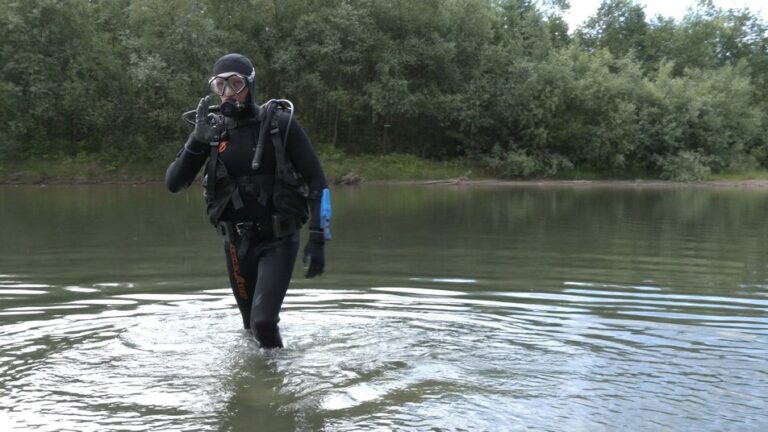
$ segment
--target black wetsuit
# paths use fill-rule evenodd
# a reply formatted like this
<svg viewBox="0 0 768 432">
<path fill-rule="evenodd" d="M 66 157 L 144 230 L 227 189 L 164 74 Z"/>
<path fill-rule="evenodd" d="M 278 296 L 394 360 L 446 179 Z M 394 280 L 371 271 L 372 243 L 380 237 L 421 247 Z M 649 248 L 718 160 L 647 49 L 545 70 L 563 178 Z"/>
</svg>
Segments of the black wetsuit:
<svg viewBox="0 0 768 432">
<path fill-rule="evenodd" d="M 238 247 L 243 240 L 237 233 L 225 238 L 225 253 L 231 286 L 243 319 L 244 327 L 253 331 L 256 338 L 265 347 L 282 346 L 277 326 L 281 306 L 289 284 L 299 245 L 299 232 L 296 228 L 290 234 L 276 238 L 268 238 L 247 244 L 247 250 Z M 231 178 L 261 175 L 275 175 L 276 163 L 275 148 L 269 140 L 264 143 L 261 164 L 257 170 L 252 170 L 251 165 L 261 125 L 257 120 L 248 121 L 254 112 L 245 112 L 235 121 L 228 119 L 226 139 L 222 139 L 218 148 L 218 163 L 223 163 Z M 308 184 L 310 196 L 310 214 L 309 225 L 310 229 L 320 230 L 320 194 L 327 185 L 320 163 L 304 130 L 294 118 L 287 133 L 286 156 Z M 192 183 L 210 155 L 209 144 L 196 141 L 191 134 L 188 141 L 168 168 L 165 180 L 170 192 L 177 192 L 186 188 Z M 267 201 L 246 200 L 243 207 L 236 210 L 230 202 L 219 221 L 227 223 L 256 222 L 269 223 L 275 211 L 271 198 Z M 283 137 L 289 122 L 287 113 L 281 113 L 277 120 Z"/>
</svg>

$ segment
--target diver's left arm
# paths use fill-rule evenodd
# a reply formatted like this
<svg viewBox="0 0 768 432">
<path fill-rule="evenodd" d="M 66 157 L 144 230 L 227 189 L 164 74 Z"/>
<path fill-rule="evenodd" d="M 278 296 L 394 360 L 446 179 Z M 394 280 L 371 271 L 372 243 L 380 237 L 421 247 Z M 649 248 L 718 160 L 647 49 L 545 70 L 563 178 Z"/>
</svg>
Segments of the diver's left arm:
<svg viewBox="0 0 768 432">
<path fill-rule="evenodd" d="M 287 135 L 286 152 L 294 166 L 308 184 L 310 201 L 310 215 L 309 226 L 310 230 L 322 230 L 320 210 L 321 197 L 324 189 L 328 188 L 322 167 L 310 141 L 306 133 L 295 118 L 291 122 L 290 129 Z M 285 120 L 284 116 L 281 120 Z"/>
<path fill-rule="evenodd" d="M 305 276 L 309 278 L 322 274 L 324 267 L 324 248 L 325 238 L 321 218 L 321 199 L 327 186 L 326 180 L 319 160 L 306 133 L 297 121 L 293 119 L 290 124 L 290 128 L 287 135 L 286 152 L 294 166 L 308 184 L 310 213 L 309 228 L 309 239 L 305 247 L 303 259 L 306 271 Z M 281 130 L 286 126 L 287 118 L 281 118 L 285 123 L 281 124 Z"/>
</svg>

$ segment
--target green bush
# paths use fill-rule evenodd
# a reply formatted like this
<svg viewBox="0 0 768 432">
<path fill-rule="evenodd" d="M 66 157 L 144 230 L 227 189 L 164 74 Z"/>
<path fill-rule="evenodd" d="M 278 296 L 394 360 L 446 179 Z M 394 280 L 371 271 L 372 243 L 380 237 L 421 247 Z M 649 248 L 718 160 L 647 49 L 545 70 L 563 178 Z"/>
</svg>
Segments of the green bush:
<svg viewBox="0 0 768 432">
<path fill-rule="evenodd" d="M 708 163 L 712 159 L 695 151 L 682 150 L 676 154 L 667 156 L 659 157 L 658 162 L 661 170 L 660 177 L 667 180 L 685 182 L 698 181 L 706 179 L 711 173 Z"/>
<path fill-rule="evenodd" d="M 528 177 L 538 171 L 538 165 L 535 159 L 528 155 L 523 151 L 504 151 L 500 146 L 495 146 L 489 155 L 482 157 L 482 163 L 491 172 L 504 177 Z"/>
<path fill-rule="evenodd" d="M 178 117 L 208 91 L 205 85 L 213 61 L 228 50 L 246 53 L 256 64 L 256 100 L 287 97 L 297 105 L 296 116 L 313 140 L 352 155 L 399 155 L 378 161 L 374 156 L 364 160 L 366 168 L 380 176 L 423 176 L 425 168 L 406 155 L 434 161 L 470 158 L 502 177 L 556 176 L 568 172 L 661 174 L 670 178 L 700 177 L 707 169 L 714 173 L 768 166 L 768 26 L 760 17 L 745 10 L 721 10 L 709 2 L 698 2 L 683 20 L 647 20 L 640 5 L 628 0 L 605 0 L 596 15 L 572 38 L 562 20 L 563 1 L 537 2 L 514 0 L 346 1 L 250 0 L 245 8 L 222 7 L 217 0 L 40 0 L 32 2 L 1 0 L 4 12 L 0 15 L 0 120 L 0 160 L 8 162 L 98 155 L 97 160 L 113 167 L 172 158 L 190 129 Z M 351 158 L 329 151 L 325 158 L 331 169 L 343 173 L 352 168 Z"/>
</svg>

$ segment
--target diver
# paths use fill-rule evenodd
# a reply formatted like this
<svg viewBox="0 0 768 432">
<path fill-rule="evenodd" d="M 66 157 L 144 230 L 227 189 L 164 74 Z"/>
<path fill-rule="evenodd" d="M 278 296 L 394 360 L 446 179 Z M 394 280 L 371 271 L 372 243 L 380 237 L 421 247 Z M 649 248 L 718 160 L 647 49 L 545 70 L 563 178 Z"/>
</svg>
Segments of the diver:
<svg viewBox="0 0 768 432">
<path fill-rule="evenodd" d="M 203 193 L 210 221 L 223 237 L 226 261 L 231 286 L 246 330 L 250 330 L 262 348 L 282 348 L 283 344 L 278 325 L 280 311 L 290 280 L 299 247 L 299 231 L 305 223 L 309 222 L 309 238 L 305 246 L 303 258 L 306 278 L 322 275 L 324 268 L 324 243 L 330 236 L 330 194 L 320 162 L 305 131 L 293 117 L 293 105 L 287 100 L 272 100 L 259 106 L 254 101 L 255 70 L 250 60 L 241 54 L 231 53 L 216 60 L 208 85 L 221 101 L 219 106 L 209 106 L 212 96 L 202 97 L 194 113 L 194 130 L 167 170 L 165 180 L 167 188 L 173 193 L 184 190 L 193 182 L 201 168 L 207 162 L 203 177 Z"/>
</svg>

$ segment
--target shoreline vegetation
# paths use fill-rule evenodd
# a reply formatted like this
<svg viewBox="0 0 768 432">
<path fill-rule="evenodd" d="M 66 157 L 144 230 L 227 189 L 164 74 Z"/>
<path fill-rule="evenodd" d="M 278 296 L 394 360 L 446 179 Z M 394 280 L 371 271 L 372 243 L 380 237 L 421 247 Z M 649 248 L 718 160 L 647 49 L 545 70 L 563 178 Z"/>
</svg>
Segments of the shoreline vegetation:
<svg viewBox="0 0 768 432">
<path fill-rule="evenodd" d="M 349 156 L 336 152 L 329 153 L 320 151 L 319 155 L 324 165 L 328 182 L 335 185 L 379 184 L 406 185 L 449 185 L 489 187 L 498 186 L 605 186 L 628 187 L 670 187 L 693 186 L 759 188 L 768 188 L 768 170 L 715 175 L 689 182 L 674 181 L 646 176 L 613 175 L 589 172 L 571 172 L 556 176 L 524 178 L 505 178 L 486 171 L 481 164 L 462 160 L 439 162 L 403 154 Z M 171 160 L 164 160 L 153 163 L 127 163 L 123 165 L 104 165 L 101 161 L 64 158 L 51 160 L 11 162 L 0 162 L 0 185 L 75 185 L 98 184 L 151 184 L 162 183 L 165 170 Z"/>
<path fill-rule="evenodd" d="M 236 6 L 213 0 L 51 0 L 27 2 L 3 0 L 0 78 L 0 182 L 142 182 L 159 180 L 191 128 L 179 118 L 206 95 L 213 62 L 228 51 L 245 54 L 255 63 L 255 101 L 288 98 L 296 105 L 296 118 L 317 146 L 330 181 L 345 175 L 379 181 L 469 179 L 633 180 L 638 178 L 688 182 L 768 177 L 768 21 L 748 9 L 723 9 L 706 0 L 686 0 L 691 6 L 681 19 L 649 15 L 637 0 L 602 0 L 598 10 L 578 28 L 569 28 L 563 17 L 569 9 L 568 1 L 487 0 L 323 1 L 319 2 L 255 0 Z"/>
</svg>

